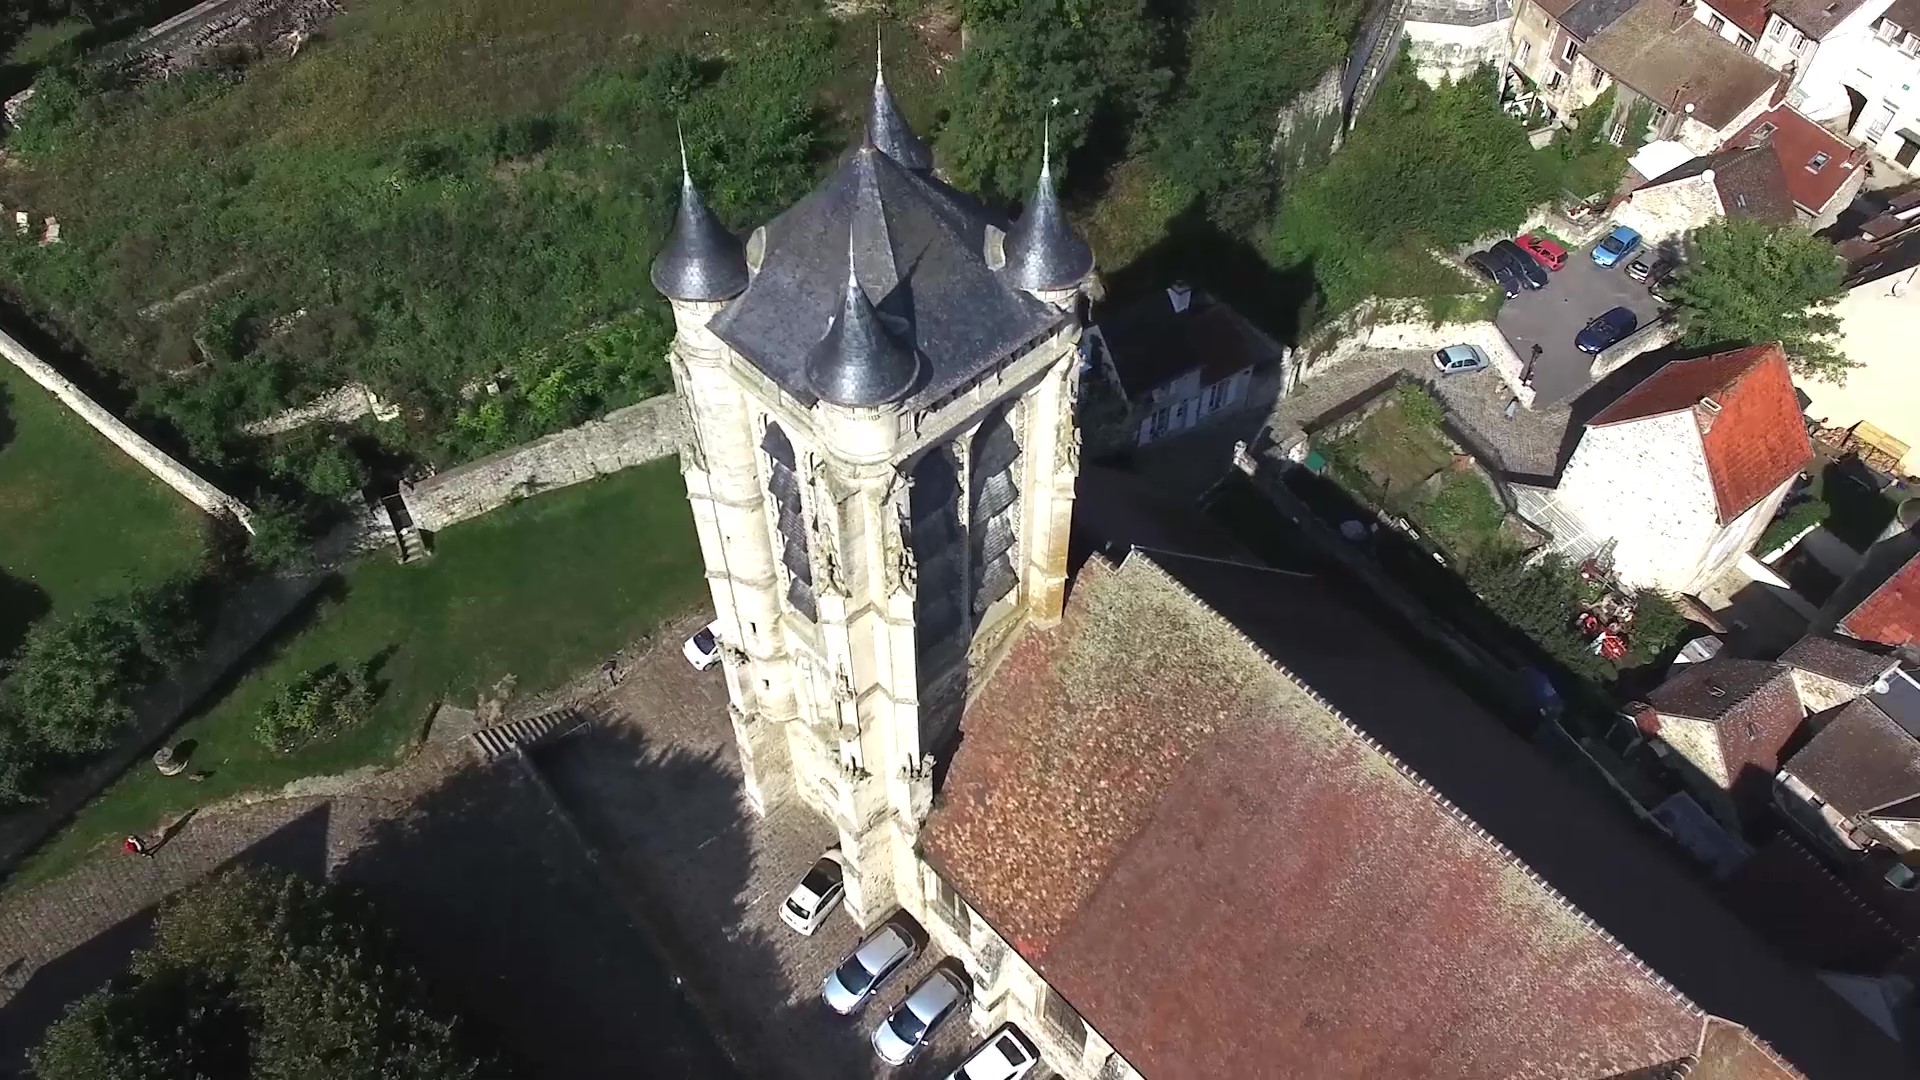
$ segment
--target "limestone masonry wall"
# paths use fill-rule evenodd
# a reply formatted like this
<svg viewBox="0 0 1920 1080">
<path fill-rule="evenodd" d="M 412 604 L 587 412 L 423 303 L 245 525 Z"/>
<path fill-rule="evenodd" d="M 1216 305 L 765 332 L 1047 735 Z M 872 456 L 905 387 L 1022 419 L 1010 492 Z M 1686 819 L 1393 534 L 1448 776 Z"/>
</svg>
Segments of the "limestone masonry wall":
<svg viewBox="0 0 1920 1080">
<path fill-rule="evenodd" d="M 0 331 L 0 353 L 57 399 L 148 471 L 209 514 L 230 516 L 251 534 L 251 514 L 247 507 L 160 449 L 86 395 L 78 387 L 12 337 Z"/>
<path fill-rule="evenodd" d="M 666 394 L 611 412 L 603 418 L 458 467 L 401 489 L 407 509 L 417 527 L 431 532 L 485 513 L 505 503 L 556 488 L 567 486 L 676 453 L 687 434 L 684 411 L 675 394 Z"/>
</svg>

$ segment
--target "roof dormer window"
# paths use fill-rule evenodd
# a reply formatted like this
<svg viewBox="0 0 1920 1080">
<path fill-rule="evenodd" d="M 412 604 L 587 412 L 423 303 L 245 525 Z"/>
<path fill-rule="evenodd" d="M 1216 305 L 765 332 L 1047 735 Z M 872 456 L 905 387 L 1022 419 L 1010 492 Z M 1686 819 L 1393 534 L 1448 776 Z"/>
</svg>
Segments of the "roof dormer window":
<svg viewBox="0 0 1920 1080">
<path fill-rule="evenodd" d="M 1817 173 L 1830 161 L 1830 156 L 1825 152 L 1817 152 L 1809 161 L 1806 167 L 1808 172 Z"/>
</svg>

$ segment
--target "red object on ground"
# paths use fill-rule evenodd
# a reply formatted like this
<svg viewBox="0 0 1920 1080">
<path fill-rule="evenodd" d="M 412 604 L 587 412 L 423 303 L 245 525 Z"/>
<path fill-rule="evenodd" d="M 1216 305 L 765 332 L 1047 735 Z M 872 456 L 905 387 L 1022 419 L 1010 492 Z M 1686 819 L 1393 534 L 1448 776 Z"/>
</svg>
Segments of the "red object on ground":
<svg viewBox="0 0 1920 1080">
<path fill-rule="evenodd" d="M 1627 646 L 1623 637 L 1612 631 L 1608 631 L 1600 636 L 1599 655 L 1610 661 L 1617 661 L 1623 659 L 1627 652 Z"/>
<path fill-rule="evenodd" d="M 1516 244 L 1535 258 L 1544 267 L 1550 271 L 1557 271 L 1563 268 L 1567 255 L 1565 249 L 1559 244 L 1545 237 L 1534 234 L 1528 234 L 1516 239 Z"/>
</svg>

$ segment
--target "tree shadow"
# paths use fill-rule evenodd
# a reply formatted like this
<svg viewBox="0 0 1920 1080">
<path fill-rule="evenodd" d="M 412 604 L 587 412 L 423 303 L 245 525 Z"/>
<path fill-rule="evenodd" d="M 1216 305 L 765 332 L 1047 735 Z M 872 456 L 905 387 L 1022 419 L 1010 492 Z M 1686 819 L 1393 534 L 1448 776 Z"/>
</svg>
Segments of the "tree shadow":
<svg viewBox="0 0 1920 1080">
<path fill-rule="evenodd" d="M 31 626 L 51 611 L 51 597 L 35 583 L 21 579 L 0 571 L 0 673 L 8 667 L 9 661 L 24 641 Z"/>
<path fill-rule="evenodd" d="M 132 952 L 149 944 L 158 905 L 149 905 L 103 930 L 84 943 L 39 966 L 0 1012 L 0 1076 L 26 1076 L 26 1055 L 73 1002 L 125 975 Z M 291 820 L 208 872 L 178 881 L 169 893 L 232 866 L 268 867 L 319 880 L 326 872 L 332 810 L 324 804 Z M 96 894 L 113 895 L 123 890 L 142 888 L 140 878 L 151 873 L 165 873 L 174 853 L 161 849 L 152 864 L 127 855 L 132 862 L 120 866 L 90 864 L 73 873 L 93 879 Z M 0 964 L 10 967 L 25 958 L 0 955 Z M 86 903 L 75 903 L 73 916 L 84 919 Z"/>
<path fill-rule="evenodd" d="M 1174 281 L 1185 281 L 1228 303 L 1281 344 L 1298 342 L 1318 297 L 1311 262 L 1285 269 L 1275 268 L 1251 242 L 1225 231 L 1208 218 L 1197 199 L 1168 221 L 1164 236 L 1128 264 L 1103 274 L 1108 292 L 1101 311 L 1150 295 Z"/>
</svg>

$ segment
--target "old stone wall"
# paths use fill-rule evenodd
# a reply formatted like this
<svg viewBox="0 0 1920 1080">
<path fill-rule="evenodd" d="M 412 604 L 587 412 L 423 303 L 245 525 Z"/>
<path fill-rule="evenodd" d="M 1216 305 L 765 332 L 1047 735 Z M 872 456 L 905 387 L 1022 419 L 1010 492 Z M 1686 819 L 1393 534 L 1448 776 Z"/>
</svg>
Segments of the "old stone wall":
<svg viewBox="0 0 1920 1080">
<path fill-rule="evenodd" d="M 1531 388 L 1522 385 L 1523 362 L 1492 321 L 1432 323 L 1413 302 L 1368 300 L 1324 326 L 1293 352 L 1291 362 L 1295 364 L 1294 381 L 1299 381 L 1367 350 L 1436 350 L 1447 345 L 1470 344 L 1480 348 L 1521 404 L 1531 407 L 1535 396 Z"/>
<path fill-rule="evenodd" d="M 363 384 L 351 381 L 303 405 L 290 408 L 266 418 L 243 425 L 242 430 L 249 435 L 266 436 L 285 433 L 316 423 L 349 424 L 371 414 L 385 423 L 399 418 L 398 407 L 382 400 Z"/>
<path fill-rule="evenodd" d="M 1431 85 L 1438 85 L 1443 78 L 1457 82 L 1469 76 L 1483 63 L 1499 68 L 1507 58 L 1515 15 L 1509 0 L 1411 0 L 1402 31 L 1406 41 L 1405 46 L 1419 77 Z"/>
<path fill-rule="evenodd" d="M 1343 129 L 1345 105 L 1342 67 L 1336 66 L 1329 69 L 1313 87 L 1301 94 L 1279 112 L 1271 150 L 1277 173 L 1283 182 L 1288 178 L 1323 164 L 1339 146 Z"/>
<path fill-rule="evenodd" d="M 603 418 L 438 474 L 402 490 L 403 499 L 416 526 L 431 532 L 485 513 L 508 502 L 661 458 L 677 452 L 687 436 L 684 411 L 675 394 L 666 394 L 611 412 Z"/>
<path fill-rule="evenodd" d="M 251 513 L 244 504 L 203 478 L 147 440 L 85 394 L 78 387 L 12 337 L 0 331 L 0 353 L 73 412 L 149 472 L 209 514 L 229 516 L 251 533 Z"/>
</svg>

